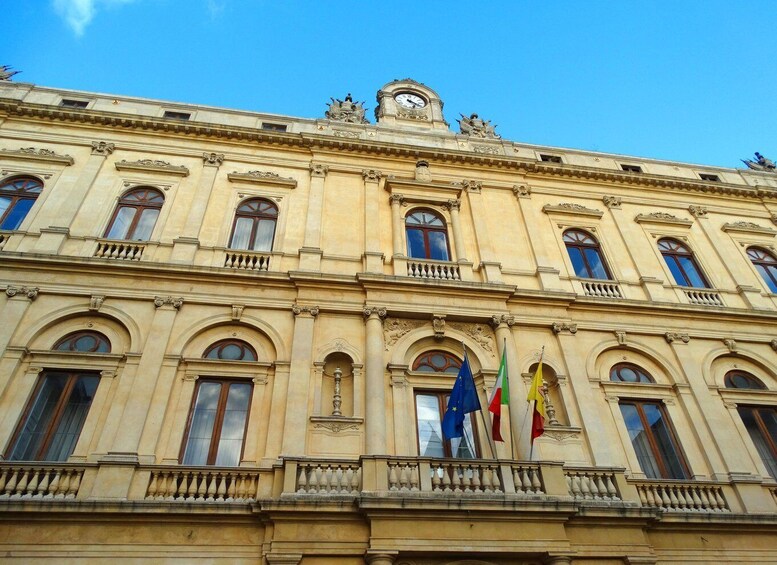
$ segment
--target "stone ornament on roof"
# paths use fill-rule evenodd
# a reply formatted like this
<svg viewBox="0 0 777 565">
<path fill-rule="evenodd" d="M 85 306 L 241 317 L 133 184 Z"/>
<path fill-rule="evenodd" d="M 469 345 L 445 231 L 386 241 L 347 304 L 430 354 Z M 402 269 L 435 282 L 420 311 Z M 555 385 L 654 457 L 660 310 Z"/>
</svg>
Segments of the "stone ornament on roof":
<svg viewBox="0 0 777 565">
<path fill-rule="evenodd" d="M 755 152 L 756 161 L 747 159 L 741 161 L 746 164 L 748 168 L 759 171 L 777 173 L 777 167 L 773 161 L 765 157 L 758 152 Z"/>
<path fill-rule="evenodd" d="M 12 67 L 8 65 L 2 65 L 0 68 L 0 81 L 11 81 L 11 77 L 17 74 L 22 71 L 12 70 Z"/>
<path fill-rule="evenodd" d="M 359 124 L 365 124 L 369 123 L 365 117 L 366 110 L 363 106 L 364 102 L 354 102 L 350 93 L 348 93 L 344 100 L 330 98 L 331 102 L 328 109 L 325 113 L 326 118 L 336 121 Z"/>
<path fill-rule="evenodd" d="M 463 114 L 461 114 L 462 119 L 457 120 L 460 126 L 460 132 L 465 135 L 475 137 L 497 139 L 502 137 L 495 133 L 495 125 L 491 125 L 490 120 L 484 120 L 479 118 L 478 114 L 474 113 L 467 117 Z"/>
</svg>

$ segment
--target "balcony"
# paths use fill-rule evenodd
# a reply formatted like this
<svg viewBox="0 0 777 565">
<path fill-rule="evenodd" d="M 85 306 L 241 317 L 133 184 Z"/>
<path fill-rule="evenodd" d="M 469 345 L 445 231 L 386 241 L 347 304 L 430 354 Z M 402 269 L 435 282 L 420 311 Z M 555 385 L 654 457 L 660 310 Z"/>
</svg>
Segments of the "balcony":
<svg viewBox="0 0 777 565">
<path fill-rule="evenodd" d="M 717 291 L 694 288 L 682 287 L 682 290 L 689 303 L 706 306 L 724 307 L 724 304 L 720 295 Z"/>
<path fill-rule="evenodd" d="M 589 296 L 605 298 L 620 299 L 624 298 L 623 294 L 618 283 L 608 281 L 596 280 L 580 280 L 584 294 Z"/>
<path fill-rule="evenodd" d="M 444 261 L 434 261 L 421 259 L 407 258 L 407 275 L 411 277 L 430 280 L 462 280 L 459 265 L 455 263 Z"/>
<path fill-rule="evenodd" d="M 271 254 L 268 252 L 258 252 L 242 250 L 226 250 L 225 255 L 224 267 L 237 270 L 258 272 L 263 271 L 268 271 L 269 269 Z"/>
<path fill-rule="evenodd" d="M 85 466 L 76 466 L 65 464 L 12 463 L 0 465 L 0 501 L 9 500 L 38 500 L 55 501 L 75 499 L 77 497 L 85 470 Z"/>
<path fill-rule="evenodd" d="M 142 242 L 125 241 L 117 240 L 98 240 L 96 249 L 94 253 L 94 257 L 101 258 L 134 261 L 140 261 L 142 257 L 143 253 L 146 248 L 146 243 Z"/>
</svg>

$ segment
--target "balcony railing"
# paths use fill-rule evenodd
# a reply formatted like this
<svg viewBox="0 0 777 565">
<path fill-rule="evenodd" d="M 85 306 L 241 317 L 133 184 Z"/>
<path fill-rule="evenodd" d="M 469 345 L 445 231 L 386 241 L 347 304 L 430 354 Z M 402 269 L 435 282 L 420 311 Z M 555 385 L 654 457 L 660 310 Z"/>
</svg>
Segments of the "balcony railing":
<svg viewBox="0 0 777 565">
<path fill-rule="evenodd" d="M 594 469 L 565 468 L 564 473 L 569 493 L 573 497 L 578 500 L 588 500 L 617 501 L 621 500 L 621 495 L 617 487 L 617 480 L 614 472 L 610 471 L 601 471 Z"/>
<path fill-rule="evenodd" d="M 145 243 L 140 242 L 118 241 L 104 240 L 98 242 L 94 256 L 100 258 L 115 259 L 133 261 L 140 261 L 146 247 Z"/>
<path fill-rule="evenodd" d="M 621 299 L 623 296 L 620 287 L 617 283 L 605 281 L 594 280 L 583 280 L 581 283 L 586 296 Z"/>
<path fill-rule="evenodd" d="M 172 467 L 152 469 L 145 496 L 146 500 L 185 502 L 205 502 L 248 503 L 256 501 L 260 473 L 256 471 L 249 471 L 238 468 L 234 469 L 224 469 Z"/>
<path fill-rule="evenodd" d="M 723 489 L 724 485 L 718 484 L 694 482 L 668 481 L 634 481 L 642 506 L 658 508 L 666 511 L 687 512 L 730 512 L 731 510 L 724 496 Z"/>
<path fill-rule="evenodd" d="M 232 269 L 248 271 L 268 271 L 270 262 L 271 255 L 268 253 L 255 252 L 242 250 L 226 250 L 224 266 Z"/>
<path fill-rule="evenodd" d="M 17 464 L 0 467 L 0 500 L 57 500 L 74 499 L 78 494 L 85 468 L 61 465 Z"/>
<path fill-rule="evenodd" d="M 461 276 L 458 264 L 449 262 L 433 261 L 414 259 L 411 258 L 407 260 L 407 273 L 410 277 L 433 280 L 461 280 Z"/>
<path fill-rule="evenodd" d="M 694 288 L 683 288 L 684 293 L 691 304 L 695 304 L 707 306 L 724 306 L 722 299 L 717 291 L 713 291 Z"/>
<path fill-rule="evenodd" d="M 302 494 L 358 494 L 361 490 L 361 466 L 357 463 L 301 463 L 297 469 L 296 492 Z"/>
<path fill-rule="evenodd" d="M 10 233 L 0 233 L 0 250 L 2 250 L 5 245 L 10 237 Z"/>
</svg>

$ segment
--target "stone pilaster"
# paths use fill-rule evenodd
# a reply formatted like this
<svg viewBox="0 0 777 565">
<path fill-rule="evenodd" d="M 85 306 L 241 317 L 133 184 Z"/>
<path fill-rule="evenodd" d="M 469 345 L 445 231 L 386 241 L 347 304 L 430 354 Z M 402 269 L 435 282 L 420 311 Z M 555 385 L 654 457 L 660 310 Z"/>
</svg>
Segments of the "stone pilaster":
<svg viewBox="0 0 777 565">
<path fill-rule="evenodd" d="M 497 314 L 492 317 L 491 324 L 494 329 L 499 357 L 506 353 L 507 369 L 509 384 L 509 415 L 502 427 L 502 436 L 506 441 L 496 446 L 500 452 L 500 458 L 528 459 L 529 452 L 524 453 L 521 451 L 520 432 L 523 426 L 521 421 L 525 416 L 525 408 L 527 393 L 526 387 L 521 377 L 521 373 L 517 363 L 517 351 L 511 327 L 516 324 L 513 316 L 506 314 Z M 508 433 L 512 434 L 513 441 L 508 437 Z M 510 453 L 511 448 L 515 449 L 516 453 Z"/>
<path fill-rule="evenodd" d="M 401 214 L 401 207 L 404 202 L 404 196 L 397 194 L 392 194 L 389 198 L 391 207 L 392 221 L 392 230 L 393 256 L 396 257 L 405 255 L 404 250 L 404 239 L 405 231 Z"/>
<path fill-rule="evenodd" d="M 377 307 L 365 307 L 363 312 L 366 325 L 366 364 L 365 373 L 367 402 L 365 415 L 366 447 L 366 453 L 372 455 L 387 454 L 386 425 L 385 385 L 383 354 L 384 350 L 383 321 L 386 315 L 386 309 Z"/>
<path fill-rule="evenodd" d="M 364 266 L 365 272 L 383 274 L 383 255 L 381 251 L 380 238 L 381 231 L 379 222 L 380 214 L 380 191 L 379 187 L 382 171 L 371 169 L 362 171 L 365 187 L 365 201 L 364 224 L 365 243 Z"/>
<path fill-rule="evenodd" d="M 0 311 L 0 319 L 2 322 L 0 325 L 0 351 L 4 351 L 8 345 L 13 334 L 17 328 L 31 302 L 37 298 L 39 291 L 37 287 L 16 286 L 10 285 L 6 287 L 5 294 L 7 298 Z"/>
<path fill-rule="evenodd" d="M 320 271 L 322 252 L 320 247 L 321 241 L 325 180 L 329 169 L 328 165 L 312 162 L 310 166 L 310 190 L 308 200 L 308 206 L 306 226 L 303 242 L 303 246 L 300 250 L 300 260 L 299 269 L 307 271 Z"/>
</svg>

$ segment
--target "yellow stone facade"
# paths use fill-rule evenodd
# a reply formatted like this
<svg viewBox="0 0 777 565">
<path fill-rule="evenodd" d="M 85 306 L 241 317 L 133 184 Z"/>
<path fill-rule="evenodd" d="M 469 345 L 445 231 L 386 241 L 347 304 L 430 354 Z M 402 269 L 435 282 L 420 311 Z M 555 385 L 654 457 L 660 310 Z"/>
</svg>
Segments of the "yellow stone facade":
<svg viewBox="0 0 777 565">
<path fill-rule="evenodd" d="M 773 252 L 777 231 L 777 174 L 527 145 L 501 139 L 480 122 L 455 133 L 444 120 L 442 101 L 428 86 L 406 80 L 389 83 L 378 92 L 377 124 L 350 119 L 350 100 L 336 118 L 304 119 L 0 82 L 0 185 L 27 178 L 43 186 L 19 224 L 0 234 L 0 520 L 0 554 L 4 563 L 250 563 L 319 565 L 777 563 L 777 485 L 766 456 L 742 412 L 758 408 L 767 417 L 777 409 L 777 300 L 748 251 Z M 486 405 L 504 351 L 510 377 L 509 414 L 503 418 L 504 442 L 492 453 L 488 427 L 474 414 L 478 459 L 426 457 L 419 450 L 416 394 L 450 392 L 456 375 L 414 369 L 420 356 L 433 350 L 462 358 L 462 342 L 467 349 L 482 406 Z M 65 460 L 15 457 L 45 377 L 56 373 L 92 375 L 96 388 Z M 197 390 L 218 379 L 251 389 L 236 465 L 184 465 Z M 683 479 L 656 478 L 644 469 L 623 405 L 662 414 L 686 472 Z M 276 208 L 275 230 L 267 249 L 231 249 L 237 208 L 258 198 Z M 107 238 L 125 197 L 140 186 L 161 194 L 158 216 L 143 238 Z M 425 210 L 441 220 L 448 260 L 420 258 L 408 249 L 407 216 Z M 527 392 L 541 349 L 553 420 L 530 449 Z M 595 240 L 607 277 L 580 277 L 564 239 L 573 229 Z M 706 285 L 680 285 L 657 244 L 670 239 L 690 249 Z M 244 361 L 205 357 L 215 343 L 248 343 L 257 359 Z M 63 338 L 97 331 L 111 346 L 102 352 L 63 349 Z M 650 382 L 613 381 L 613 367 L 638 367 L 650 376 Z M 763 387 L 730 387 L 730 374 L 750 374 Z"/>
</svg>

